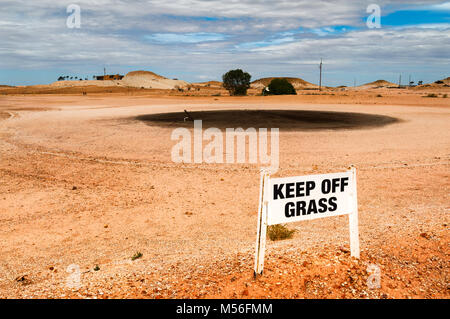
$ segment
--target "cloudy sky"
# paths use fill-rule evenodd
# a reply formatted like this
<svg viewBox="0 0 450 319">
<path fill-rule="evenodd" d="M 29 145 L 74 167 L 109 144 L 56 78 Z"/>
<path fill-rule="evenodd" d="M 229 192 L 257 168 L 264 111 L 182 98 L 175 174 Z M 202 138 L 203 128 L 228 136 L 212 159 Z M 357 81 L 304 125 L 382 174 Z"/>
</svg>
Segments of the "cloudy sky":
<svg viewBox="0 0 450 319">
<path fill-rule="evenodd" d="M 0 84 L 23 85 L 54 82 L 61 74 L 91 78 L 95 74 L 102 74 L 105 66 L 108 73 L 126 73 L 132 70 L 150 70 L 165 76 L 190 81 L 220 80 L 222 74 L 233 68 L 241 68 L 249 72 L 253 79 L 268 76 L 287 76 L 300 77 L 313 83 L 318 83 L 318 63 L 322 57 L 324 61 L 324 83 L 331 86 L 360 84 L 380 79 L 397 82 L 401 73 L 405 82 L 411 76 L 413 80 L 430 82 L 450 76 L 450 1 L 380 0 L 359 1 L 329 0 L 142 0 L 131 1 L 120 0 L 0 0 Z M 381 7 L 381 28 L 369 28 L 366 23 L 370 13 L 366 10 L 371 3 Z M 81 28 L 68 28 L 67 20 L 71 13 L 66 10 L 71 3 L 81 7 Z"/>
</svg>

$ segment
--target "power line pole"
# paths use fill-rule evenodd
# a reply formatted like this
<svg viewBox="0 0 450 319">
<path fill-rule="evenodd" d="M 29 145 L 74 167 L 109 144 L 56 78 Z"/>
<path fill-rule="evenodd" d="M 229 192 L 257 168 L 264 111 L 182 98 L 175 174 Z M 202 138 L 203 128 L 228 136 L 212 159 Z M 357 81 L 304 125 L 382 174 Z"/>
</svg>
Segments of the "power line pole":
<svg viewBox="0 0 450 319">
<path fill-rule="evenodd" d="M 323 90 L 322 89 L 322 66 L 323 64 L 322 59 L 321 57 L 320 67 L 319 65 L 320 71 L 320 76 L 319 87 L 319 91 Z"/>
</svg>

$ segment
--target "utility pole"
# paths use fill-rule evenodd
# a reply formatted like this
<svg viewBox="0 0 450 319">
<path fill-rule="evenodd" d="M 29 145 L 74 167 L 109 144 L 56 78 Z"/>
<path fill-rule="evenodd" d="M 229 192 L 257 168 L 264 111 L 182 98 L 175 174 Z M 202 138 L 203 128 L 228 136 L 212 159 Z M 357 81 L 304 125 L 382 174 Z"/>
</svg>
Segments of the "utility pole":
<svg viewBox="0 0 450 319">
<path fill-rule="evenodd" d="M 106 74 L 106 67 L 104 67 L 104 77 Z"/>
<path fill-rule="evenodd" d="M 399 78 L 399 88 L 401 88 L 401 84 L 402 76 L 400 73 Z"/>
<path fill-rule="evenodd" d="M 319 91 L 323 90 L 322 89 L 322 68 L 323 62 L 322 64 L 322 59 L 321 57 L 320 67 L 319 65 L 320 71 L 320 76 L 319 87 Z"/>
</svg>

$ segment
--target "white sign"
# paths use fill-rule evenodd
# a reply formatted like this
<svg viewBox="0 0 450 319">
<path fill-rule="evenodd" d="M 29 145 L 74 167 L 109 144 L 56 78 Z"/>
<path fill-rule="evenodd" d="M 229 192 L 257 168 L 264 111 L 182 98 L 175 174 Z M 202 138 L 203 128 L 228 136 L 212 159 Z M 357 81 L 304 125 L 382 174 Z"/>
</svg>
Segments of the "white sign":
<svg viewBox="0 0 450 319">
<path fill-rule="evenodd" d="M 268 225 L 272 225 L 339 215 L 349 214 L 352 209 L 353 190 L 351 185 L 352 175 L 350 171 L 349 172 L 323 175 L 314 175 L 295 177 L 269 179 L 269 190 L 267 198 L 268 204 Z"/>
<path fill-rule="evenodd" d="M 281 178 L 271 178 L 267 172 L 261 171 L 260 201 L 259 205 L 255 263 L 255 275 L 261 274 L 263 270 L 266 235 L 267 226 L 272 225 L 343 215 L 349 215 L 351 256 L 359 258 L 359 242 L 357 197 L 356 168 L 352 169 L 346 172 L 330 174 L 304 176 Z"/>
</svg>

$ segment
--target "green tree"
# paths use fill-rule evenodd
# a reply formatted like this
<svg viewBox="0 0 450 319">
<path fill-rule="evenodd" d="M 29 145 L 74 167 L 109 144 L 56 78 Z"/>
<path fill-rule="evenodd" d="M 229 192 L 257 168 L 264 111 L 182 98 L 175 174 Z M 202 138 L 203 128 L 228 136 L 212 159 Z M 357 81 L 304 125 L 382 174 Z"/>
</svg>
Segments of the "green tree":
<svg viewBox="0 0 450 319">
<path fill-rule="evenodd" d="M 230 92 L 230 95 L 236 95 L 243 96 L 247 94 L 247 91 L 250 86 L 251 75 L 248 73 L 240 69 L 235 69 L 237 70 L 232 70 L 223 75 L 222 80 L 223 78 L 223 84 L 224 88 Z"/>
<path fill-rule="evenodd" d="M 263 90 L 263 94 L 266 95 L 296 95 L 296 91 L 292 84 L 287 80 L 283 78 L 284 79 L 273 79 L 270 83 L 268 87 Z"/>
</svg>

